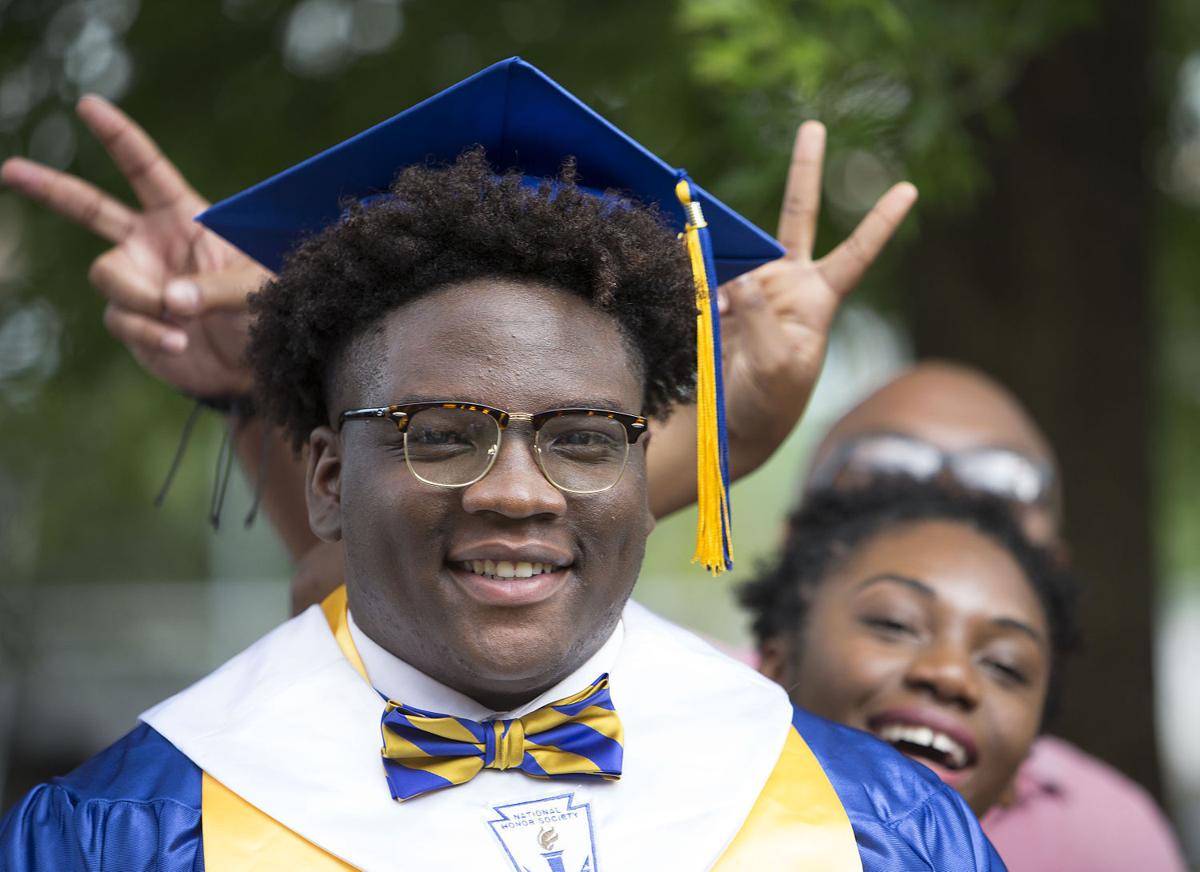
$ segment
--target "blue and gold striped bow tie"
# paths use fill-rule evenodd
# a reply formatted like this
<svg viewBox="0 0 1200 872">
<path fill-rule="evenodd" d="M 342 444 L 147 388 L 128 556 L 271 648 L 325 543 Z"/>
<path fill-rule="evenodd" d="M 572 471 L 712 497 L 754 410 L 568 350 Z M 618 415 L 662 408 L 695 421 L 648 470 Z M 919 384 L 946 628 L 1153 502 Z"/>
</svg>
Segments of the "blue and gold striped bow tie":
<svg viewBox="0 0 1200 872">
<path fill-rule="evenodd" d="M 584 691 L 544 706 L 520 718 L 480 722 L 426 711 L 388 700 L 382 720 L 383 759 L 387 780 L 394 799 L 405 800 L 427 792 L 468 782 L 483 769 L 517 769 L 537 778 L 576 777 L 618 780 L 622 772 L 623 730 L 610 698 L 608 676 L 603 674 Z"/>
</svg>

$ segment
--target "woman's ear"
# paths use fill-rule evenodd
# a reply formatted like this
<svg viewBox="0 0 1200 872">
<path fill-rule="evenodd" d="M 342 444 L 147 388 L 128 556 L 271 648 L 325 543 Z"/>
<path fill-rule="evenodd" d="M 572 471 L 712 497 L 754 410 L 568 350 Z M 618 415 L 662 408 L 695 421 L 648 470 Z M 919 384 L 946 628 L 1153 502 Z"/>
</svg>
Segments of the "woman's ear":
<svg viewBox="0 0 1200 872">
<path fill-rule="evenodd" d="M 772 636 L 763 641 L 759 649 L 760 660 L 758 666 L 758 670 L 761 674 L 782 685 L 786 688 L 790 683 L 788 678 L 789 668 L 789 650 L 783 639 L 777 636 Z"/>
<path fill-rule="evenodd" d="M 336 433 L 329 427 L 323 426 L 314 429 L 310 435 L 306 479 L 306 498 L 310 527 L 319 538 L 328 542 L 340 541 L 342 537 L 340 498 L 340 479 L 341 473 L 340 442 Z"/>
</svg>

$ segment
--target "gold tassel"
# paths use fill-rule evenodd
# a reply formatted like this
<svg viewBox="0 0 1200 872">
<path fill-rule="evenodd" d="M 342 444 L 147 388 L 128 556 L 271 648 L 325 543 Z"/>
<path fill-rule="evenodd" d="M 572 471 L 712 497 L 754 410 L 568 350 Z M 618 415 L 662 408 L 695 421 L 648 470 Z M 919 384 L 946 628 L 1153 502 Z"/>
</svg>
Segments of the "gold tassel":
<svg viewBox="0 0 1200 872">
<path fill-rule="evenodd" d="M 718 399 L 716 357 L 720 352 L 716 347 L 709 281 L 700 231 L 707 226 L 698 202 L 693 200 L 688 179 L 681 179 L 676 187 L 676 193 L 687 214 L 684 237 L 689 255 L 695 288 L 697 313 L 697 459 L 698 517 L 696 546 L 692 561 L 702 563 L 715 577 L 728 569 L 733 557 L 727 485 L 722 475 L 721 446 L 717 405 Z"/>
</svg>

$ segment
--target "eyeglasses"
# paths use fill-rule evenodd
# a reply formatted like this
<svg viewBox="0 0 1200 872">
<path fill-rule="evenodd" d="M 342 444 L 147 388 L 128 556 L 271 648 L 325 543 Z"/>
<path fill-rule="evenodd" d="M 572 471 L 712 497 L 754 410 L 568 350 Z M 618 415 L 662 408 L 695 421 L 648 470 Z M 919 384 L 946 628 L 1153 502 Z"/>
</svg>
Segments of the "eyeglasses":
<svg viewBox="0 0 1200 872">
<path fill-rule="evenodd" d="M 490 470 L 499 454 L 502 432 L 513 422 L 528 422 L 534 433 L 534 455 L 544 478 L 561 491 L 579 494 L 599 493 L 618 484 L 626 464 L 629 448 L 647 429 L 647 418 L 608 410 L 584 408 L 554 409 L 536 413 L 517 413 L 469 402 L 423 402 L 343 411 L 338 417 L 338 429 L 351 420 L 389 420 L 403 436 L 403 448 L 406 465 L 418 480 L 438 487 L 462 488 L 480 481 Z"/>
<path fill-rule="evenodd" d="M 967 490 L 990 494 L 1023 505 L 1047 504 L 1053 495 L 1055 476 L 1049 464 L 1012 449 L 990 446 L 945 451 L 923 440 L 897 433 L 872 433 L 848 439 L 814 469 L 809 479 L 808 490 L 814 491 L 868 481 L 879 476 L 899 475 L 926 482 L 946 474 L 957 485 Z"/>
</svg>

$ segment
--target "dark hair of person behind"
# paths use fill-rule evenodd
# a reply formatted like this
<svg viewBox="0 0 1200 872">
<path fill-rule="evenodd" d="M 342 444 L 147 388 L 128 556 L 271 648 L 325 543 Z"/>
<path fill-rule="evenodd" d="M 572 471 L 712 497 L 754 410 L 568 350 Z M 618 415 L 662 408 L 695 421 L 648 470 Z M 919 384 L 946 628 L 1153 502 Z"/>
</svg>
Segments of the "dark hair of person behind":
<svg viewBox="0 0 1200 872">
<path fill-rule="evenodd" d="M 759 647 L 769 638 L 794 638 L 803 632 L 814 590 L 859 546 L 878 535 L 921 521 L 943 521 L 965 524 L 1003 547 L 1020 567 L 1043 607 L 1050 633 L 1051 667 L 1044 721 L 1051 717 L 1060 700 L 1063 660 L 1077 646 L 1077 582 L 1049 551 L 1029 542 L 1007 503 L 994 497 L 947 490 L 935 484 L 891 478 L 849 491 L 824 491 L 811 495 L 788 519 L 785 543 L 780 553 L 738 590 L 738 600 L 752 616 L 752 630 Z"/>
<path fill-rule="evenodd" d="M 368 204 L 349 203 L 344 219 L 300 244 L 276 278 L 250 299 L 255 322 L 247 355 L 256 377 L 259 406 L 286 430 L 298 450 L 314 427 L 332 422 L 326 403 L 337 370 L 366 363 L 341 359 L 353 338 L 366 337 L 384 316 L 403 304 L 442 287 L 483 278 L 533 281 L 579 295 L 614 317 L 646 380 L 643 414 L 664 416 L 670 405 L 689 396 L 695 381 L 695 303 L 686 253 L 658 211 L 611 194 L 600 197 L 575 186 L 573 163 L 566 161 L 558 179 L 530 187 L 515 170 L 497 176 L 481 147 L 464 153 L 449 167 L 414 166 L 399 173 L 387 196 Z"/>
</svg>

